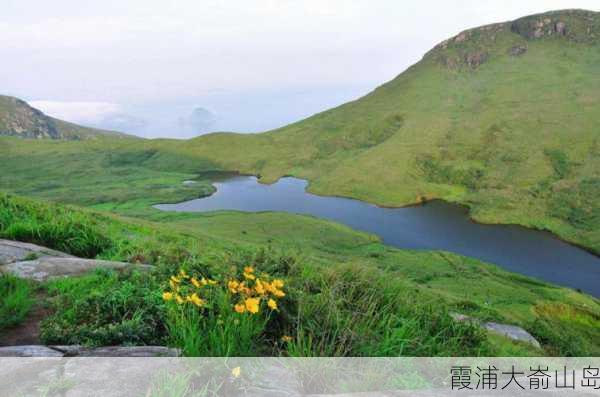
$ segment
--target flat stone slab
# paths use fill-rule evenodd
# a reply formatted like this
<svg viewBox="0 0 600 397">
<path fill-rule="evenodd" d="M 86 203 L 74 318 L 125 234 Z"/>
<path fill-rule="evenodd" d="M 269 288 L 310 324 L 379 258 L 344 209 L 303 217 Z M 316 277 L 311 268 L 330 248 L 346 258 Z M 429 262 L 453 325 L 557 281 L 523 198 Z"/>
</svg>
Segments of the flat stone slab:
<svg viewBox="0 0 600 397">
<path fill-rule="evenodd" d="M 181 352 L 177 349 L 160 346 L 114 346 L 94 348 L 89 348 L 76 345 L 67 346 L 22 345 L 24 346 L 14 346 L 0 347 L 0 357 L 177 357 L 181 356 Z"/>
<path fill-rule="evenodd" d="M 541 348 L 540 343 L 529 333 L 521 327 L 513 325 L 503 324 L 492 322 L 487 322 L 483 323 L 478 320 L 466 315 L 458 313 L 450 313 L 450 315 L 455 321 L 462 322 L 468 322 L 479 325 L 489 331 L 506 337 L 512 340 L 524 342 L 528 343 L 538 348 Z"/>
<path fill-rule="evenodd" d="M 88 259 L 84 259 L 72 257 L 43 257 L 35 260 L 15 262 L 0 266 L 0 272 L 12 273 L 18 277 L 38 281 L 45 281 L 51 278 L 77 276 L 98 268 L 121 270 L 134 267 L 138 269 L 146 271 L 154 268 L 149 265 L 135 265 L 130 263 Z"/>
<path fill-rule="evenodd" d="M 502 324 L 492 322 L 488 322 L 483 325 L 487 330 L 500 334 L 510 339 L 529 343 L 538 348 L 541 347 L 539 343 L 532 335 L 522 328 L 517 326 L 512 325 Z"/>
<path fill-rule="evenodd" d="M 23 261 L 33 256 L 38 258 L 47 256 L 69 258 L 74 256 L 61 252 L 33 244 L 15 241 L 0 239 L 0 265 Z"/>
<path fill-rule="evenodd" d="M 161 346 L 112 346 L 95 348 L 91 348 L 75 345 L 69 346 L 49 346 L 53 349 L 63 352 L 65 357 L 149 357 L 177 357 L 181 356 L 180 350 Z"/>
<path fill-rule="evenodd" d="M 20 346 L 14 346 L 0 347 L 0 357 L 62 357 L 65 355 L 61 352 L 53 349 L 46 346 L 38 345 L 24 345 Z"/>
</svg>

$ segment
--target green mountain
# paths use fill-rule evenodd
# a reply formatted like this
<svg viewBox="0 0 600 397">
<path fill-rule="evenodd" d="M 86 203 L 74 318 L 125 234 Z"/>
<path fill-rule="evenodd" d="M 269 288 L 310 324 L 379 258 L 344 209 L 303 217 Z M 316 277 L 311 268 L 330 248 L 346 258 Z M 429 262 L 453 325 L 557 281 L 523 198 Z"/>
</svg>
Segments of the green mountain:
<svg viewBox="0 0 600 397">
<path fill-rule="evenodd" d="M 85 127 L 50 117 L 19 99 L 7 96 L 0 96 L 0 135 L 6 135 L 40 139 L 44 138 L 57 139 L 87 139 L 94 138 L 98 136 L 105 136 L 122 137 L 127 135 L 119 132 L 109 131 Z"/>
</svg>

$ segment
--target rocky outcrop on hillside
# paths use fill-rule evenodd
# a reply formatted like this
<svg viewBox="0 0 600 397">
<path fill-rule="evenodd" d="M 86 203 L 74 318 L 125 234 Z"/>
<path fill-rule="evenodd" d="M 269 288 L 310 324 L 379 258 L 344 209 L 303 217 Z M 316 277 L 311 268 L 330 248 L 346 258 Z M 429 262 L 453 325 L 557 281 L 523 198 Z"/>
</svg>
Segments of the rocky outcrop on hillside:
<svg viewBox="0 0 600 397">
<path fill-rule="evenodd" d="M 45 281 L 51 278 L 77 276 L 98 268 L 118 270 L 122 270 L 133 267 L 139 270 L 150 270 L 153 266 L 139 264 L 135 265 L 129 263 L 90 259 L 86 259 L 74 257 L 67 254 L 32 244 L 0 239 L 0 273 L 9 273 L 21 278 L 30 279 L 36 281 Z"/>
<path fill-rule="evenodd" d="M 102 136 L 109 136 L 117 138 L 125 137 L 129 135 L 118 132 L 102 130 L 80 126 L 75 124 L 53 118 L 48 116 L 39 110 L 32 107 L 25 101 L 12 97 L 0 95 L 0 135 L 15 136 L 24 138 L 43 139 L 67 139 L 71 140 L 90 139 Z"/>
<path fill-rule="evenodd" d="M 476 69 L 488 61 L 491 57 L 504 55 L 517 56 L 524 55 L 528 50 L 527 41 L 531 41 L 560 38 L 583 43 L 597 43 L 600 38 L 600 13 L 582 10 L 562 10 L 524 17 L 511 22 L 493 24 L 467 30 L 441 43 L 424 57 L 432 57 L 440 64 L 451 70 L 466 69 Z M 506 43 L 512 43 L 507 48 Z"/>
<path fill-rule="evenodd" d="M 60 138 L 60 133 L 48 117 L 38 110 L 33 108 L 23 101 L 16 98 L 8 97 L 0 97 L 0 135 L 14 135 L 29 138 Z"/>
</svg>

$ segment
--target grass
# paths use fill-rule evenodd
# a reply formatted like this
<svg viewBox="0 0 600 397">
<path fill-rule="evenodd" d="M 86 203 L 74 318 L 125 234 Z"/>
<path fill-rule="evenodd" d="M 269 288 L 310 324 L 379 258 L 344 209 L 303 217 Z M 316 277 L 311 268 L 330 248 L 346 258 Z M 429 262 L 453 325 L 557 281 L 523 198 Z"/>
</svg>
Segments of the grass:
<svg viewBox="0 0 600 397">
<path fill-rule="evenodd" d="M 80 344 L 90 346 L 134 345 L 161 344 L 165 343 L 167 334 L 164 322 L 165 311 L 159 290 L 153 278 L 140 274 L 119 274 L 114 272 L 100 271 L 77 279 L 60 279 L 49 282 L 46 287 L 50 296 L 49 301 L 52 314 L 41 323 L 41 340 L 46 344 Z"/>
<path fill-rule="evenodd" d="M 33 288 L 30 283 L 7 274 L 0 274 L 0 295 L 2 298 L 0 301 L 0 333 L 4 330 L 16 326 L 22 322 L 26 317 L 34 303 Z"/>
<path fill-rule="evenodd" d="M 244 214 L 229 212 L 205 215 L 152 212 L 151 220 L 130 218 L 78 208 L 39 202 L 3 194 L 0 198 L 0 212 L 18 209 L 20 215 L 0 224 L 0 237 L 15 223 L 35 222 L 49 230 L 75 219 L 86 226 L 73 231 L 93 229 L 98 237 L 109 242 L 96 256 L 102 258 L 154 264 L 157 270 L 149 274 L 98 272 L 80 278 L 52 281 L 47 286 L 51 316 L 43 323 L 42 336 L 46 342 L 95 345 L 114 344 L 172 344 L 192 355 L 273 355 L 296 356 L 356 355 L 361 356 L 427 355 L 516 355 L 563 354 L 598 355 L 600 350 L 597 320 L 600 316 L 600 304 L 596 299 L 569 289 L 556 287 L 504 271 L 497 267 L 449 253 L 397 250 L 380 244 L 375 237 L 324 220 L 289 214 Z M 250 263 L 257 271 L 285 280 L 286 296 L 279 303 L 277 313 L 237 328 L 233 318 L 220 318 L 235 303 L 216 296 L 209 299 L 218 307 L 209 311 L 177 312 L 160 296 L 170 289 L 168 279 L 182 268 L 188 272 L 221 281 L 231 278 Z M 543 343 L 542 352 L 452 321 L 451 312 L 465 313 L 482 320 L 493 320 L 523 326 Z M 48 240 L 52 249 L 62 241 Z M 96 241 L 81 239 L 76 234 L 70 241 Z M 569 341 L 577 341 L 577 351 Z M 284 343 L 283 336 L 293 337 Z"/>
</svg>

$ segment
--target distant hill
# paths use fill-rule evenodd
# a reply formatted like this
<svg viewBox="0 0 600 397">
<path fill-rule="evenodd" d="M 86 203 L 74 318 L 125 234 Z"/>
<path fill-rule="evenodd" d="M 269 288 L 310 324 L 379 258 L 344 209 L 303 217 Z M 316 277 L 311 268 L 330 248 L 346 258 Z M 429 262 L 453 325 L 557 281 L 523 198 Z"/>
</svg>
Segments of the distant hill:
<svg viewBox="0 0 600 397">
<path fill-rule="evenodd" d="M 24 101 L 13 97 L 5 96 L 0 96 L 0 135 L 18 136 L 23 138 L 50 139 L 88 139 L 100 136 L 104 136 L 123 137 L 128 135 L 120 132 L 102 130 L 80 126 L 75 124 L 53 118 L 46 115 L 42 112 L 32 107 Z"/>
</svg>

